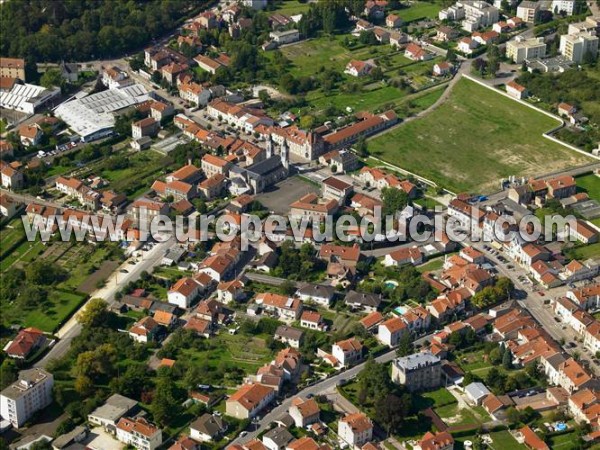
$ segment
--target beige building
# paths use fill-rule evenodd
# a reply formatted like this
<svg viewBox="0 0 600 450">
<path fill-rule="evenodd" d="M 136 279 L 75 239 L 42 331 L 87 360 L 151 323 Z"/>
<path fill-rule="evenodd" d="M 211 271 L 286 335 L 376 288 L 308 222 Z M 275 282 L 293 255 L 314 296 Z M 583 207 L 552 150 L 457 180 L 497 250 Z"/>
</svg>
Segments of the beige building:
<svg viewBox="0 0 600 450">
<path fill-rule="evenodd" d="M 537 38 L 523 39 L 517 38 L 514 40 L 507 42 L 506 47 L 506 56 L 518 65 L 526 60 L 538 59 L 543 58 L 546 54 L 546 45 L 542 37 Z"/>
<path fill-rule="evenodd" d="M 18 78 L 26 82 L 25 69 L 25 63 L 24 59 L 14 58 L 0 58 L 0 77 Z"/>
<path fill-rule="evenodd" d="M 517 17 L 521 19 L 527 23 L 535 23 L 538 17 L 540 9 L 540 3 L 536 1 L 522 1 L 517 8 Z"/>
<path fill-rule="evenodd" d="M 591 54 L 595 59 L 598 54 L 599 37 L 595 36 L 588 32 L 583 32 L 576 35 L 562 35 L 560 39 L 560 53 L 568 59 L 576 63 L 581 63 L 586 54 Z"/>
<path fill-rule="evenodd" d="M 254 384 L 245 384 L 235 393 L 230 396 L 226 402 L 226 414 L 230 416 L 241 420 L 246 419 L 251 419 L 261 412 L 275 397 L 275 389 L 261 384 L 256 383 Z"/>
</svg>

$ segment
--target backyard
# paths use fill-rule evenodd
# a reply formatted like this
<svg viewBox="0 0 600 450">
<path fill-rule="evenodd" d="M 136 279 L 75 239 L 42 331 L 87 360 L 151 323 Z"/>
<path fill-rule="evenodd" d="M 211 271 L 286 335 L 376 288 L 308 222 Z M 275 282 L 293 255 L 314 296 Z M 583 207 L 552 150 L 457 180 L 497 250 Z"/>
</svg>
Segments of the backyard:
<svg viewBox="0 0 600 450">
<path fill-rule="evenodd" d="M 451 191 L 460 192 L 464 191 L 493 192 L 500 180 L 510 175 L 526 176 L 551 172 L 587 163 L 590 159 L 542 137 L 542 133 L 558 124 L 555 120 L 534 111 L 471 81 L 461 80 L 455 85 L 452 93 L 446 102 L 426 116 L 402 125 L 369 141 L 369 151 L 375 156 L 432 180 Z"/>
<path fill-rule="evenodd" d="M 428 18 L 432 19 L 438 17 L 438 12 L 442 9 L 441 2 L 413 2 L 410 7 L 393 11 L 395 13 L 399 15 L 404 22 L 409 22 L 420 19 Z"/>
</svg>

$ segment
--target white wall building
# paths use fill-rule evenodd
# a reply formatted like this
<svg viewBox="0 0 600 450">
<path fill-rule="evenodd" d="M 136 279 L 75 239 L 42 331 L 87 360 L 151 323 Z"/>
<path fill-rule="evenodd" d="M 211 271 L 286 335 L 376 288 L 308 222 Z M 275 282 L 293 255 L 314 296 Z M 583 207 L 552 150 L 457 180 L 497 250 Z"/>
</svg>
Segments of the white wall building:
<svg viewBox="0 0 600 450">
<path fill-rule="evenodd" d="M 47 407 L 52 401 L 52 390 L 54 382 L 53 375 L 43 369 L 36 368 L 20 371 L 18 380 L 3 390 L 0 395 L 0 413 L 3 419 L 7 420 L 16 428 L 23 426 L 31 417 L 35 413 Z"/>
</svg>

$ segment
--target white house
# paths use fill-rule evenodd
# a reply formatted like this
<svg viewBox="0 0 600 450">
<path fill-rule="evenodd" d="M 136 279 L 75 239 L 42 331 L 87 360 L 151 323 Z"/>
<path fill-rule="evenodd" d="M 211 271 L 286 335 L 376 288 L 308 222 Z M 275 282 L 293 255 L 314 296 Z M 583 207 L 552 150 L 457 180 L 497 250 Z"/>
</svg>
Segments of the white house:
<svg viewBox="0 0 600 450">
<path fill-rule="evenodd" d="M 177 281 L 168 292 L 167 296 L 169 304 L 173 304 L 183 309 L 188 308 L 193 300 L 199 295 L 202 286 L 195 280 L 189 277 L 185 277 Z"/>
<path fill-rule="evenodd" d="M 379 341 L 386 345 L 393 347 L 397 346 L 399 342 L 401 337 L 409 332 L 407 324 L 399 317 L 394 317 L 385 321 L 379 325 L 378 329 L 378 333 L 377 337 Z"/>
</svg>

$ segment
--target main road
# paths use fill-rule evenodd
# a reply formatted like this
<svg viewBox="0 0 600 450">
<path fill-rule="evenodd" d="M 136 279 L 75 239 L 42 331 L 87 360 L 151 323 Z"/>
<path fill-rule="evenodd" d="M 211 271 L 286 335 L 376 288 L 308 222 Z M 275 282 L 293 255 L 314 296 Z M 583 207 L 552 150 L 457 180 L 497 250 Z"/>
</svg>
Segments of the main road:
<svg viewBox="0 0 600 450">
<path fill-rule="evenodd" d="M 155 244 L 153 248 L 143 254 L 139 262 L 134 265 L 130 264 L 126 261 L 118 268 L 113 273 L 106 282 L 105 286 L 95 291 L 90 295 L 90 299 L 95 298 L 102 298 L 110 305 L 114 304 L 115 300 L 115 294 L 125 285 L 140 278 L 141 273 L 145 271 L 149 272 L 162 261 L 162 257 L 168 248 L 174 244 L 172 238 L 163 242 Z M 51 360 L 60 358 L 66 354 L 70 346 L 72 340 L 81 333 L 82 327 L 77 321 L 77 314 L 85 308 L 89 302 L 89 299 L 60 329 L 55 335 L 60 339 L 45 356 L 35 364 L 35 367 L 46 367 Z"/>
</svg>

